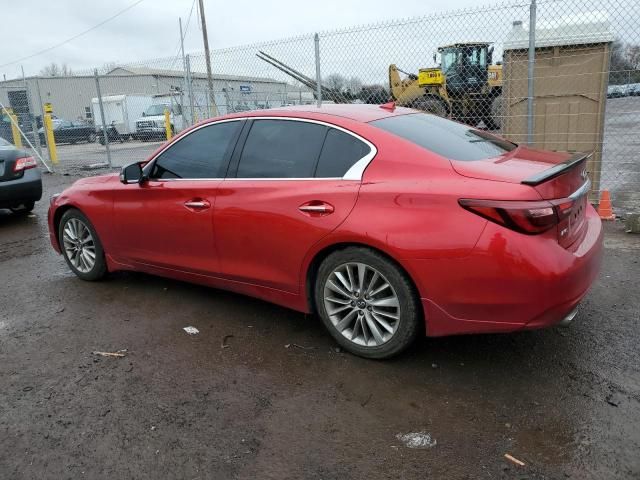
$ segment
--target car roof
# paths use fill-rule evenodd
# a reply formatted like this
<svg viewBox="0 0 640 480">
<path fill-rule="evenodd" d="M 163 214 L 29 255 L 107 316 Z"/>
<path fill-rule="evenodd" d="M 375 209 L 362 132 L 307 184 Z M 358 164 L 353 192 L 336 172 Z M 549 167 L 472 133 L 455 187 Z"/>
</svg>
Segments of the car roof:
<svg viewBox="0 0 640 480">
<path fill-rule="evenodd" d="M 302 105 L 276 108 L 243 112 L 226 116 L 228 118 L 239 117 L 272 116 L 287 116 L 301 118 L 319 119 L 325 116 L 341 117 L 360 122 L 366 123 L 389 117 L 417 113 L 412 109 L 400 107 L 396 107 L 392 104 L 379 105 L 365 104 L 323 104 L 319 107 L 315 105 Z"/>
</svg>

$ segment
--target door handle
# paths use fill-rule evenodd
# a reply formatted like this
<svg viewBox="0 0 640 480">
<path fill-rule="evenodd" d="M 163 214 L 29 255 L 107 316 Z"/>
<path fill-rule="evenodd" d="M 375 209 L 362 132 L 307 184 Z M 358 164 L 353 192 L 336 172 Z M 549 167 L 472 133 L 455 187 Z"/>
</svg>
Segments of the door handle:
<svg viewBox="0 0 640 480">
<path fill-rule="evenodd" d="M 191 200 L 187 201 L 183 204 L 189 209 L 194 210 L 204 210 L 210 208 L 211 204 L 207 200 L 203 199 L 193 199 Z"/>
<path fill-rule="evenodd" d="M 313 216 L 322 216 L 331 214 L 335 211 L 334 206 L 330 204 L 322 201 L 311 201 L 303 204 L 298 207 L 299 210 L 304 213 Z"/>
</svg>

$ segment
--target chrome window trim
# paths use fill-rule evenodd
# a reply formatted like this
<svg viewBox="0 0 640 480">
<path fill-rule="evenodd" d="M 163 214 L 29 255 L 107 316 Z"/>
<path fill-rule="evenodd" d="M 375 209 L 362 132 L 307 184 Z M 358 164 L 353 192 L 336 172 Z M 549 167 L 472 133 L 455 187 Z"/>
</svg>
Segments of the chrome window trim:
<svg viewBox="0 0 640 480">
<path fill-rule="evenodd" d="M 169 179 L 156 179 L 148 178 L 152 181 L 191 181 L 220 180 L 243 181 L 334 181 L 338 180 L 361 181 L 365 170 L 377 154 L 377 149 L 374 144 L 358 134 L 340 126 L 325 121 L 295 117 L 283 116 L 248 116 L 218 120 L 201 125 L 191 130 L 177 141 L 168 144 L 153 157 L 148 163 L 150 171 L 157 158 L 166 150 L 199 129 L 221 123 L 236 121 L 259 120 L 283 120 L 296 121 L 321 125 L 339 130 L 363 142 L 370 148 L 370 152 L 355 163 L 349 168 L 343 177 L 322 177 L 268 178 L 240 178 L 236 177 L 216 178 L 191 178 Z"/>
</svg>

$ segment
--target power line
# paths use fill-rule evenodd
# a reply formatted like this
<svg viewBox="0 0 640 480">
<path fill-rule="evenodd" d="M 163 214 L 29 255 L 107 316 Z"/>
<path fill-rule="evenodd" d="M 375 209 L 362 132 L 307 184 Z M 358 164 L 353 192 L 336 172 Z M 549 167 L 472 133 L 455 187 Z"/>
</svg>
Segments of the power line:
<svg viewBox="0 0 640 480">
<path fill-rule="evenodd" d="M 40 55 L 46 53 L 66 44 L 98 28 L 126 12 L 144 1 L 145 0 L 137 0 L 136 2 L 99 23 L 84 31 L 59 43 L 30 55 L 18 59 L 1 65 L 0 68 L 6 67 Z"/>
</svg>

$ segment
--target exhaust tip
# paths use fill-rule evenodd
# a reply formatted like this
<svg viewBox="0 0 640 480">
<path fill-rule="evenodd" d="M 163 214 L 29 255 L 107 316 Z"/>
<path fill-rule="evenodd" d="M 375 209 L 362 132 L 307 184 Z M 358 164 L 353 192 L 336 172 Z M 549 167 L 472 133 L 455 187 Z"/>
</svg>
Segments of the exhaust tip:
<svg viewBox="0 0 640 480">
<path fill-rule="evenodd" d="M 558 323 L 558 326 L 564 328 L 569 326 L 572 322 L 576 316 L 578 312 L 578 307 L 576 307 Z"/>
</svg>

